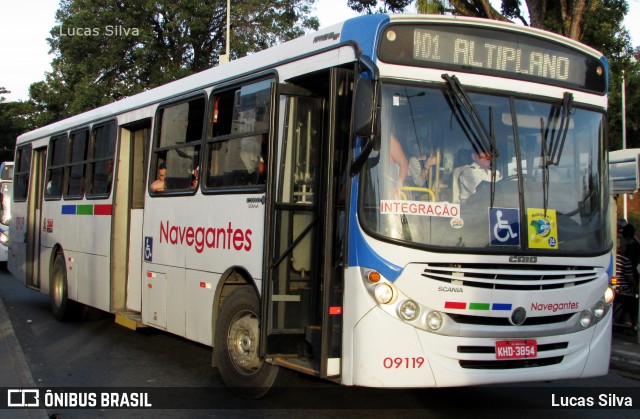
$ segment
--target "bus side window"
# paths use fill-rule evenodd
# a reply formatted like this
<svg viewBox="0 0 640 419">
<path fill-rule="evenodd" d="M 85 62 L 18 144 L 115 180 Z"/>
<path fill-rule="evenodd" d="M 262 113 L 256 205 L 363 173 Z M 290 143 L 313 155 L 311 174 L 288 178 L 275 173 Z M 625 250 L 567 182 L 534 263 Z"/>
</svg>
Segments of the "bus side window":
<svg viewBox="0 0 640 419">
<path fill-rule="evenodd" d="M 85 189 L 86 162 L 88 137 L 89 133 L 88 128 L 72 133 L 70 137 L 69 146 L 70 150 L 69 157 L 69 161 L 66 168 L 67 174 L 67 182 L 65 192 L 65 199 L 80 199 L 84 195 Z"/>
<path fill-rule="evenodd" d="M 268 150 L 270 107 L 270 89 L 273 79 L 268 79 L 214 93 L 211 103 L 209 138 L 207 142 L 206 159 L 207 164 L 204 190 L 261 187 L 265 184 Z"/>
<path fill-rule="evenodd" d="M 16 153 L 13 196 L 14 194 L 14 201 L 19 202 L 25 201 L 27 197 L 29 186 L 29 176 L 31 168 L 31 158 L 32 150 L 30 145 L 19 147 Z"/>
<path fill-rule="evenodd" d="M 60 199 L 62 195 L 64 175 L 67 151 L 67 134 L 56 137 L 54 137 L 50 140 L 49 151 L 49 164 L 47 170 L 47 175 L 45 193 L 45 199 Z"/>
<path fill-rule="evenodd" d="M 156 139 L 149 180 L 149 189 L 152 194 L 167 192 L 179 192 L 190 193 L 198 187 L 198 174 L 200 163 L 200 150 L 203 133 L 205 106 L 206 102 L 204 97 L 200 96 L 190 100 L 166 106 L 158 110 L 158 133 Z"/>
<path fill-rule="evenodd" d="M 108 197 L 111 191 L 113 181 L 114 157 L 117 131 L 115 122 L 111 122 L 100 126 L 94 126 L 92 131 L 90 153 L 88 161 L 87 175 L 90 180 L 90 185 L 88 185 L 87 196 L 95 196 Z"/>
</svg>

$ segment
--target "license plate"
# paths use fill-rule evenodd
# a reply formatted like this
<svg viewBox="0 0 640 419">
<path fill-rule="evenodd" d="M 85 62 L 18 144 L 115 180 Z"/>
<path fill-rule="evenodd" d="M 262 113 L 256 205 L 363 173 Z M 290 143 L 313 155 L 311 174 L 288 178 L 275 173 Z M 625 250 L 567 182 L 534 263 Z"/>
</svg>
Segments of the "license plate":
<svg viewBox="0 0 640 419">
<path fill-rule="evenodd" d="M 496 341 L 496 345 L 495 347 L 497 359 L 512 359 L 533 358 L 537 357 L 537 344 L 536 340 L 511 340 L 507 341 Z"/>
</svg>

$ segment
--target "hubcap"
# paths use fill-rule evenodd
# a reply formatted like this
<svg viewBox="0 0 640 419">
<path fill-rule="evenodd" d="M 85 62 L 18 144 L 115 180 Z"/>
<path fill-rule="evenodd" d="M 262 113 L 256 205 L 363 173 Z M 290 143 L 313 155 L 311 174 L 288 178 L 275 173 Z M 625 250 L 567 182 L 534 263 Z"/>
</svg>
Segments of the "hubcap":
<svg viewBox="0 0 640 419">
<path fill-rule="evenodd" d="M 250 375 L 256 372 L 260 367 L 262 363 L 259 358 L 257 349 L 259 334 L 259 325 L 257 316 L 251 312 L 241 312 L 236 315 L 230 326 L 227 338 L 227 343 L 231 359 L 236 369 L 241 373 L 246 375 Z"/>
</svg>

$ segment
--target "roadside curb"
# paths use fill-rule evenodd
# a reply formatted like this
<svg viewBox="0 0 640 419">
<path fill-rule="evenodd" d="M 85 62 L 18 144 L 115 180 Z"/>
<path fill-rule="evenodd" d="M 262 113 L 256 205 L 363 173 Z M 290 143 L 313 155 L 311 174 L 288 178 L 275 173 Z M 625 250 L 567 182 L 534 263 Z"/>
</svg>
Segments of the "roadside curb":
<svg viewBox="0 0 640 419">
<path fill-rule="evenodd" d="M 16 336 L 7 311 L 3 301 L 0 298 L 0 354 L 7 360 L 0 365 L 0 375 L 5 376 L 0 381 L 0 386 L 20 388 L 32 388 L 36 387 L 35 383 L 33 379 L 22 348 Z M 0 418 L 7 414 L 12 417 L 49 418 L 47 412 L 43 409 L 9 409 L 0 411 Z"/>
</svg>

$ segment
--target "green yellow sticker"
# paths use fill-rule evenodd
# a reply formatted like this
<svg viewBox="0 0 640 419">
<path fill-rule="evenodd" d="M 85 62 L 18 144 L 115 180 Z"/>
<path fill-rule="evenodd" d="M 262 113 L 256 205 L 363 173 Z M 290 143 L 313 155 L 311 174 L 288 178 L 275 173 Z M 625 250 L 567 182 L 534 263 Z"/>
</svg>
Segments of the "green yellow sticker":
<svg viewBox="0 0 640 419">
<path fill-rule="evenodd" d="M 556 211 L 551 209 L 546 210 L 537 208 L 528 208 L 527 211 L 529 242 L 529 248 L 552 249 L 558 249 L 558 243 L 557 224 Z"/>
</svg>

